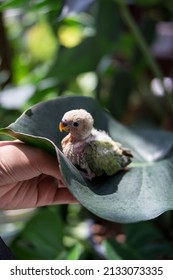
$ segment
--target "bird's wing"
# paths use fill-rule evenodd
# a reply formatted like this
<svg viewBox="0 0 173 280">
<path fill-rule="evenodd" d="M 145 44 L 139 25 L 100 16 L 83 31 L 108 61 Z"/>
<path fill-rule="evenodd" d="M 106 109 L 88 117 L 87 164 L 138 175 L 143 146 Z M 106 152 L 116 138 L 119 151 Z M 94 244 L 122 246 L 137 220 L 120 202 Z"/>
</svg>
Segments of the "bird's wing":
<svg viewBox="0 0 173 280">
<path fill-rule="evenodd" d="M 89 143 L 85 150 L 85 157 L 89 167 L 98 177 L 104 173 L 105 173 L 110 176 L 114 174 L 118 171 L 122 169 L 126 166 L 131 162 L 130 157 L 132 156 L 125 154 L 124 155 L 124 150 L 121 146 L 121 144 L 113 141 L 104 141 L 94 140 Z"/>
</svg>

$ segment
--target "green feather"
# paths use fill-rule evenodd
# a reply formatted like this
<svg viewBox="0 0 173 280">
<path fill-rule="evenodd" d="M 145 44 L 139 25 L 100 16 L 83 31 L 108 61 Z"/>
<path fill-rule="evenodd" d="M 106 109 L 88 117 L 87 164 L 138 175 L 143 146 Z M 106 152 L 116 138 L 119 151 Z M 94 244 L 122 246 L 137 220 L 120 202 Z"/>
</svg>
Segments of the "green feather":
<svg viewBox="0 0 173 280">
<path fill-rule="evenodd" d="M 126 167 L 131 161 L 130 157 L 132 157 L 130 153 L 128 154 L 127 150 L 124 150 L 119 143 L 114 142 L 110 142 L 94 140 L 86 147 L 84 156 L 89 167 L 97 176 L 101 176 L 104 172 L 105 173 L 109 176 L 111 176 L 120 170 Z"/>
</svg>

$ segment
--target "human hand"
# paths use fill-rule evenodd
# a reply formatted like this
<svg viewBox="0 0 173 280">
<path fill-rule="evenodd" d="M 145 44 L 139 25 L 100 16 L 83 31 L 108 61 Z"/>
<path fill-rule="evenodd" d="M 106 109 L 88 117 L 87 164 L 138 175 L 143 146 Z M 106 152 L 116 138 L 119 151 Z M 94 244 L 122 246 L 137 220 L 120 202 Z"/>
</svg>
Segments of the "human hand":
<svg viewBox="0 0 173 280">
<path fill-rule="evenodd" d="M 57 159 L 51 155 L 38 148 L 30 146 L 18 141 L 1 141 L 0 144 L 0 210 L 11 209 L 17 209 L 37 207 L 39 206 L 56 204 L 75 203 L 76 201 L 63 182 L 63 179 L 60 173 Z"/>
</svg>

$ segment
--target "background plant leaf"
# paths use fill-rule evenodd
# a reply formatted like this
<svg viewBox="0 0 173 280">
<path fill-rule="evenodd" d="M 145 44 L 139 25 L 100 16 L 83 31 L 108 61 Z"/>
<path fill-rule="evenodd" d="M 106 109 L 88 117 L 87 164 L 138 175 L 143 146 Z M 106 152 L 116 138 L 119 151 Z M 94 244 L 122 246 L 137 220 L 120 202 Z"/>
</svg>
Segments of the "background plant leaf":
<svg viewBox="0 0 173 280">
<path fill-rule="evenodd" d="M 58 257 L 64 250 L 63 241 L 63 224 L 59 213 L 54 211 L 49 208 L 43 208 L 37 212 L 33 218 L 29 221 L 24 228 L 17 238 L 13 241 L 12 245 L 12 249 L 16 252 L 15 257 L 20 260 L 22 255 L 27 259 L 54 259 Z M 52 229 L 50 232 L 50 228 Z"/>
<path fill-rule="evenodd" d="M 164 131 L 134 131 L 127 128 L 111 118 L 109 114 L 105 112 L 94 99 L 86 97 L 76 97 L 64 97 L 37 104 L 26 111 L 13 123 L 6 128 L 1 130 L 1 132 L 20 139 L 30 144 L 38 146 L 52 153 L 56 152 L 60 165 L 61 172 L 68 187 L 73 194 L 80 202 L 85 207 L 95 214 L 106 219 L 123 223 L 134 222 L 151 219 L 170 209 L 173 209 L 173 190 L 172 186 L 173 176 L 172 172 L 173 164 L 173 157 L 170 152 L 173 144 L 173 133 Z M 104 176 L 90 182 L 84 180 L 80 173 L 64 156 L 59 149 L 61 149 L 61 141 L 65 134 L 58 132 L 58 124 L 65 112 L 77 108 L 83 108 L 89 111 L 94 117 L 96 128 L 106 130 L 115 140 L 120 142 L 125 146 L 130 148 L 134 155 L 134 159 L 127 173 L 123 171 L 111 177 Z"/>
<path fill-rule="evenodd" d="M 67 77 L 74 77 L 74 75 L 79 75 L 79 74 L 87 72 L 96 70 L 97 67 L 100 59 L 105 53 L 105 48 L 100 47 L 100 49 L 98 49 L 98 39 L 96 36 L 92 36 L 87 38 L 80 43 L 80 44 L 75 47 L 71 48 L 60 48 L 58 55 L 56 58 L 51 70 L 49 74 L 51 76 L 56 75 L 59 79 L 63 79 Z M 84 55 L 84 53 L 86 49 L 87 49 L 90 54 L 90 56 L 89 57 Z"/>
<path fill-rule="evenodd" d="M 169 244 L 166 240 L 165 235 L 160 232 L 158 228 L 154 227 L 152 223 L 148 222 L 140 222 L 142 223 L 128 224 L 123 226 L 126 239 L 124 242 L 118 242 L 114 239 L 108 239 L 103 242 L 103 246 L 106 258 L 114 260 L 117 259 L 137 259 L 141 260 L 146 259 L 150 260 L 151 259 L 157 259 L 158 253 L 165 256 L 169 256 L 168 255 L 172 257 L 173 254 L 172 249 Z"/>
</svg>

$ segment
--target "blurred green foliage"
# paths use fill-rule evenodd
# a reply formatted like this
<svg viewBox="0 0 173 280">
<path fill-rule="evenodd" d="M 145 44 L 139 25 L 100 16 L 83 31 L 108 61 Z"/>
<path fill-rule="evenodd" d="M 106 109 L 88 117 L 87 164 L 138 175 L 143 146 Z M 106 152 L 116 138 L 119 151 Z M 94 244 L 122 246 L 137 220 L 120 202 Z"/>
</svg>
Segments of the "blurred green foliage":
<svg viewBox="0 0 173 280">
<path fill-rule="evenodd" d="M 173 130 L 172 78 L 173 44 L 171 32 L 173 24 L 173 8 L 171 0 L 134 0 L 130 1 L 116 0 L 95 0 L 83 10 L 78 9 L 80 1 L 44 0 L 29 1 L 21 0 L 0 1 L 0 126 L 4 127 L 16 119 L 29 106 L 41 101 L 64 95 L 87 95 L 95 97 L 116 119 L 131 126 L 158 127 Z M 29 222 L 23 223 L 23 228 L 11 244 L 13 251 L 17 258 L 22 259 L 94 259 L 98 258 L 117 259 L 157 259 L 172 258 L 173 252 L 171 243 L 173 226 L 171 211 L 150 222 L 122 226 L 117 224 L 112 234 L 110 225 L 99 220 L 83 209 L 78 205 L 69 206 L 48 207 L 37 210 Z M 93 233 L 92 221 L 93 225 L 96 221 L 104 227 L 105 233 L 102 239 L 102 232 Z M 169 80 L 169 86 L 165 83 L 159 85 L 157 78 L 161 79 L 166 76 Z M 124 240 L 120 242 L 118 238 L 120 227 Z M 67 14 L 62 13 L 65 5 L 69 7 Z M 93 236 L 101 237 L 98 245 Z M 157 82 L 157 87 L 150 87 L 153 81 Z M 25 86 L 30 89 L 29 93 L 26 97 Z M 85 235 L 80 231 L 85 228 Z M 15 99 L 15 104 L 10 100 Z M 110 240 L 106 236 L 111 236 Z"/>
</svg>

